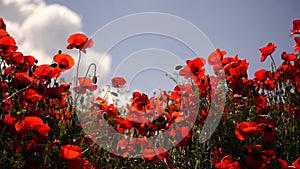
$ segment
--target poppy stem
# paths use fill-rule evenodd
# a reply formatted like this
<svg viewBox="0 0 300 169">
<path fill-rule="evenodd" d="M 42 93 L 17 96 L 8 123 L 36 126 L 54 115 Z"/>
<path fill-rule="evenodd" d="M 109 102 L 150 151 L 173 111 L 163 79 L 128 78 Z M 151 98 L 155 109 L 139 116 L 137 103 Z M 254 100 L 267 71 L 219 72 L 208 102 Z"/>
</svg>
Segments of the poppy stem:
<svg viewBox="0 0 300 169">
<path fill-rule="evenodd" d="M 95 145 L 97 143 L 93 142 L 95 143 L 92 143 L 89 147 L 82 151 L 82 155 L 83 154 L 88 151 L 91 147 Z"/>
<path fill-rule="evenodd" d="M 85 82 L 86 79 L 91 66 L 94 66 L 95 67 L 94 72 L 94 76 L 96 76 L 96 64 L 95 63 L 91 63 L 88 68 L 84 77 L 84 79 L 82 83 L 86 83 Z M 78 63 L 77 69 L 76 82 L 76 86 L 78 86 L 78 69 L 79 65 Z M 75 100 L 75 106 L 76 104 L 76 103 L 78 99 L 79 96 L 76 91 Z M 79 56 L 78 62 L 79 64 L 80 60 L 81 56 L 80 58 Z M 80 87 L 79 90 L 80 91 L 83 87 Z"/>
<path fill-rule="evenodd" d="M 0 136 L 3 136 L 3 134 L 6 128 L 7 124 L 8 123 L 5 123 L 3 128 L 1 132 L 1 135 Z"/>
<path fill-rule="evenodd" d="M 76 78 L 75 76 L 76 81 L 74 82 L 76 82 L 76 86 L 78 86 L 78 81 L 79 71 L 79 67 L 81 59 L 81 52 L 79 49 L 79 56 L 77 65 L 76 74 Z"/>
<path fill-rule="evenodd" d="M 270 53 L 270 57 L 275 68 L 276 71 L 277 69 L 277 67 L 275 62 L 271 54 Z"/>
<path fill-rule="evenodd" d="M 11 95 L 6 98 L 6 100 L 9 100 L 11 98 L 15 95 L 23 91 L 24 91 L 32 86 L 34 84 L 32 84 L 28 85 L 28 86 L 17 91 Z M 1 101 L 4 102 L 5 100 Z"/>
<path fill-rule="evenodd" d="M 86 77 L 87 79 L 87 76 L 91 66 L 94 66 L 94 75 L 92 76 L 96 76 L 96 64 L 95 63 L 91 63 L 88 68 L 84 77 L 84 81 Z"/>
<path fill-rule="evenodd" d="M 78 86 L 78 81 L 79 71 L 79 67 L 81 59 L 81 51 L 79 50 L 78 62 L 77 65 L 76 72 L 75 83 L 76 85 L 74 86 Z M 74 100 L 75 104 L 74 111 L 76 114 L 77 106 L 77 101 L 79 96 L 77 92 L 75 92 L 75 102 Z"/>
</svg>

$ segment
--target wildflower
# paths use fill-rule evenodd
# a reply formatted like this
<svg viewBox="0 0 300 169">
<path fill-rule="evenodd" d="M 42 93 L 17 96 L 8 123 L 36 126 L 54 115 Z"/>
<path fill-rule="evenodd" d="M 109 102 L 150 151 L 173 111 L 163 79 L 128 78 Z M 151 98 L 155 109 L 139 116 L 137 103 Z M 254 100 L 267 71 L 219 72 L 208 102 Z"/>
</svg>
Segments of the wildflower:
<svg viewBox="0 0 300 169">
<path fill-rule="evenodd" d="M 115 77 L 112 79 L 112 83 L 113 87 L 118 88 L 120 88 L 125 87 L 126 83 L 126 80 L 124 78 L 120 77 Z"/>
<path fill-rule="evenodd" d="M 65 48 L 70 49 L 71 49 L 75 48 L 80 50 L 84 52 L 85 54 L 87 48 L 91 48 L 93 46 L 94 42 L 92 39 L 88 39 L 86 35 L 79 33 L 77 33 L 72 35 L 68 38 L 67 42 L 69 43 L 67 47 Z"/>
<path fill-rule="evenodd" d="M 277 47 L 275 44 L 270 42 L 267 46 L 259 49 L 261 53 L 261 55 L 260 62 L 264 62 L 267 57 L 268 56 L 272 54 L 275 50 Z"/>
<path fill-rule="evenodd" d="M 291 37 L 295 34 L 300 34 L 300 20 L 294 20 L 293 23 L 293 29 L 291 30 L 290 37 Z"/>
</svg>

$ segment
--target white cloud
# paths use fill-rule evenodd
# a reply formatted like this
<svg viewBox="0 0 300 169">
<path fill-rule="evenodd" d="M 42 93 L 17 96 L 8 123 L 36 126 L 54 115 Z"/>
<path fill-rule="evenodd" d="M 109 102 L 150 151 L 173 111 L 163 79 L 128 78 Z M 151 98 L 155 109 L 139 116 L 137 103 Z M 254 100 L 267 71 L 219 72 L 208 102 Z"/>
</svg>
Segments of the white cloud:
<svg viewBox="0 0 300 169">
<path fill-rule="evenodd" d="M 39 60 L 39 64 L 51 63 L 53 57 L 60 49 L 65 53 L 70 53 L 77 61 L 77 53 L 73 51 L 73 52 L 66 49 L 67 39 L 72 33 L 82 32 L 82 22 L 81 18 L 78 14 L 64 6 L 57 4 L 47 4 L 42 0 L 2 0 L 0 4 L 1 17 L 3 17 L 7 26 L 7 30 L 16 40 L 20 51 L 26 55 L 31 55 L 35 57 Z M 84 72 L 92 61 L 97 63 L 99 57 L 104 57 L 103 62 L 97 67 L 101 67 L 101 73 L 96 72 L 100 77 L 103 77 L 109 73 L 111 58 L 93 50 L 94 49 L 88 49 L 87 55 L 83 57 L 80 68 L 80 72 Z M 71 70 L 67 75 L 68 79 L 72 73 Z"/>
</svg>

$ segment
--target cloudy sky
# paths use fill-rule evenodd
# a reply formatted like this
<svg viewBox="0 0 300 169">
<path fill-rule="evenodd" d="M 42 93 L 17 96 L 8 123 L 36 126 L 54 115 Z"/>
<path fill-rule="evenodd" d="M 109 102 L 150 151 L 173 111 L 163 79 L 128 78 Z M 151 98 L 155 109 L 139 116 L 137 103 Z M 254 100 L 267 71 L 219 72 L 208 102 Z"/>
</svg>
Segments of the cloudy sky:
<svg viewBox="0 0 300 169">
<path fill-rule="evenodd" d="M 132 14 L 146 12 L 155 12 L 168 13 L 179 17 L 185 19 L 194 25 L 204 33 L 215 47 L 226 50 L 229 56 L 233 56 L 239 53 L 240 58 L 245 58 L 250 62 L 249 75 L 251 78 L 256 70 L 262 68 L 270 69 L 270 59 L 263 63 L 259 62 L 260 53 L 258 49 L 266 45 L 270 42 L 274 42 L 278 47 L 274 55 L 276 62 L 280 64 L 280 55 L 283 51 L 292 52 L 294 43 L 293 39 L 288 37 L 294 19 L 300 19 L 299 11 L 300 1 L 298 0 L 281 1 L 277 0 L 268 0 L 264 1 L 258 0 L 245 1 L 233 0 L 224 1 L 220 0 L 212 1 L 190 0 L 191 1 L 173 0 L 111 0 L 107 1 L 91 0 L 84 1 L 74 0 L 0 0 L 0 14 L 6 21 L 8 30 L 15 38 L 22 52 L 26 54 L 31 54 L 39 58 L 40 62 L 49 62 L 57 50 L 61 49 L 65 52 L 72 54 L 76 60 L 77 53 L 71 53 L 65 49 L 67 37 L 71 34 L 77 32 L 83 32 L 90 36 L 107 24 L 121 17 Z M 121 43 L 114 48 L 105 56 L 97 48 L 88 50 L 87 56 L 83 59 L 82 74 L 84 74 L 88 63 L 95 62 L 99 63 L 97 73 L 101 77 L 103 83 L 107 83 L 122 60 L 133 53 L 148 48 L 159 48 L 173 53 L 184 60 L 188 59 L 192 59 L 196 57 L 192 52 L 186 49 L 179 43 L 173 40 L 161 37 L 147 35 L 149 36 L 136 37 Z M 141 85 L 132 86 L 135 89 L 145 90 L 145 88 L 154 88 L 162 83 L 169 83 L 163 80 L 162 72 L 149 71 L 136 78 L 136 83 Z M 122 31 L 122 27 L 118 27 L 116 31 Z"/>
</svg>

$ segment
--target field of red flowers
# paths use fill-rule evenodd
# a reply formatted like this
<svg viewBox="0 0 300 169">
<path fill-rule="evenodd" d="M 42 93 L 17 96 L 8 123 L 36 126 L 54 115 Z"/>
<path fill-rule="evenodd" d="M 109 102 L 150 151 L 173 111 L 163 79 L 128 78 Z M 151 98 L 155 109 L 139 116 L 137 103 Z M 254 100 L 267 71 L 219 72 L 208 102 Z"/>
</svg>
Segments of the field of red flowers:
<svg viewBox="0 0 300 169">
<path fill-rule="evenodd" d="M 0 160 L 1 168 L 6 169 L 28 168 L 33 169 L 60 168 L 79 169 L 116 168 L 206 168 L 229 169 L 254 168 L 252 169 L 300 168 L 300 60 L 299 56 L 300 48 L 300 20 L 294 20 L 290 36 L 295 42 L 292 51 L 282 51 L 281 56 L 272 56 L 277 47 L 272 41 L 259 49 L 261 53 L 260 62 L 271 59 L 272 63 L 269 70 L 262 69 L 256 71 L 253 79 L 249 78 L 247 73 L 249 62 L 236 56 L 226 56 L 226 52 L 218 49 L 212 52 L 208 59 L 198 58 L 186 61 L 186 65 L 180 65 L 173 69 L 185 79 L 185 83 L 177 82 L 172 91 L 168 92 L 162 92 L 152 97 L 140 92 L 133 92 L 126 108 L 120 109 L 117 103 L 109 103 L 105 96 L 92 98 L 91 94 L 99 89 L 96 76 L 78 77 L 78 71 L 75 84 L 60 82 L 60 75 L 80 63 L 75 63 L 73 56 L 59 51 L 53 58 L 53 63 L 38 65 L 38 58 L 28 55 L 24 55 L 20 52 L 14 38 L 7 32 L 4 20 L 0 17 Z M 93 45 L 94 41 L 79 32 L 68 37 L 66 49 L 71 50 L 78 50 L 80 62 L 82 52 L 86 53 Z M 209 139 L 203 143 L 199 141 L 201 131 L 206 123 L 216 123 L 206 117 L 210 114 L 217 117 L 217 110 L 221 110 L 222 116 L 215 131 Z M 126 80 L 121 77 L 113 77 L 111 87 L 120 90 L 126 86 Z M 206 75 L 205 64 L 212 66 L 217 77 Z M 163 132 L 165 137 L 156 144 L 149 139 L 158 135 Z M 281 57 L 282 64 L 277 66 L 272 57 Z M 106 91 L 118 98 L 119 92 Z M 127 137 L 116 139 L 120 135 L 113 135 L 109 133 L 118 133 Z M 225 95 L 216 97 L 211 93 L 222 93 Z M 222 98 L 226 99 L 225 104 L 218 104 Z"/>
</svg>

